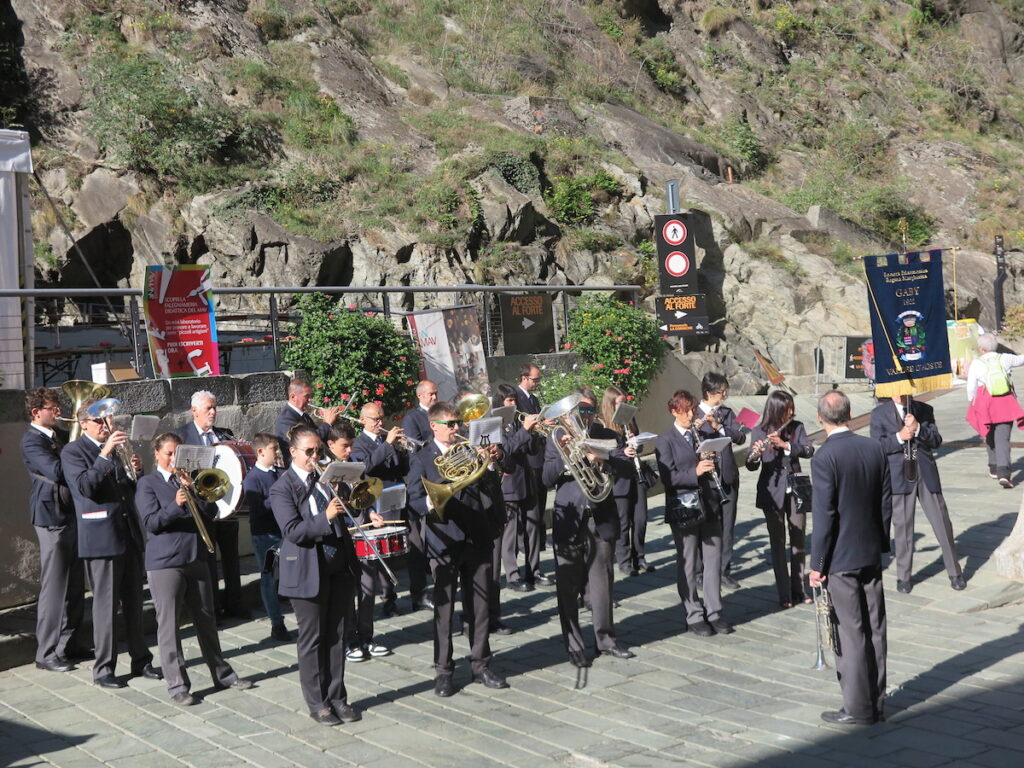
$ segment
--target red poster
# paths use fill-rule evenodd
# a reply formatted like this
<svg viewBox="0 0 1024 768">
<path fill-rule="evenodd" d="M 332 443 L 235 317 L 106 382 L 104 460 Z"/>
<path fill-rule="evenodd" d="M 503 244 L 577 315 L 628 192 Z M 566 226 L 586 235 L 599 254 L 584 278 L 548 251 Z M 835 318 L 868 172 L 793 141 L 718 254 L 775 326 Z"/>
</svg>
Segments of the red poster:
<svg viewBox="0 0 1024 768">
<path fill-rule="evenodd" d="M 220 375 L 219 353 L 209 268 L 201 265 L 185 265 L 170 269 L 160 266 L 147 266 L 144 295 L 144 313 L 152 364 L 157 377 L 166 378 Z"/>
</svg>

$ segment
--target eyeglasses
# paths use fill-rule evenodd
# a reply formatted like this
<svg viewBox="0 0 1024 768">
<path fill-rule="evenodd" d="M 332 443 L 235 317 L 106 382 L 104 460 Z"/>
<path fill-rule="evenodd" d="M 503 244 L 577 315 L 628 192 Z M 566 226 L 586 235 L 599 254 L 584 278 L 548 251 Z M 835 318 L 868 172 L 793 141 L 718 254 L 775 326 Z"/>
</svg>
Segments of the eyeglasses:
<svg viewBox="0 0 1024 768">
<path fill-rule="evenodd" d="M 42 411 L 47 410 L 51 411 L 60 412 L 62 408 L 58 405 L 48 405 L 36 409 Z"/>
<path fill-rule="evenodd" d="M 451 420 L 433 420 L 432 419 L 433 423 L 445 426 L 449 428 L 455 428 L 459 426 L 463 423 L 461 419 L 453 419 Z"/>
<path fill-rule="evenodd" d="M 94 418 L 92 419 L 87 419 L 85 423 L 91 423 L 101 425 L 105 425 L 106 423 L 105 419 L 99 418 Z"/>
<path fill-rule="evenodd" d="M 541 381 L 542 377 L 538 376 L 539 377 L 525 377 L 526 379 L 535 383 L 539 383 Z"/>
<path fill-rule="evenodd" d="M 362 418 L 365 418 L 374 422 L 383 422 L 385 417 L 381 416 L 376 417 L 372 416 L 366 416 Z"/>
<path fill-rule="evenodd" d="M 309 457 L 316 455 L 322 454 L 323 450 L 322 447 L 310 447 L 312 448 L 307 448 L 303 451 L 306 456 Z"/>
</svg>

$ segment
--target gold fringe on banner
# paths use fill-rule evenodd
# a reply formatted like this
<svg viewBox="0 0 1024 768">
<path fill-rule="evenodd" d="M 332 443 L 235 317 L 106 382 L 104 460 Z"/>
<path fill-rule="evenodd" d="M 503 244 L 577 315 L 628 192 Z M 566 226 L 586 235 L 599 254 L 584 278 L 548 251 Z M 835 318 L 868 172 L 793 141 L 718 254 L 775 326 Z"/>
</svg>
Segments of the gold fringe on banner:
<svg viewBox="0 0 1024 768">
<path fill-rule="evenodd" d="M 882 384 L 876 384 L 875 396 L 879 398 L 887 398 L 895 396 L 914 395 L 929 391 L 947 389 L 952 387 L 952 374 L 939 374 L 939 375 L 916 378 L 911 380 L 905 379 Z"/>
</svg>

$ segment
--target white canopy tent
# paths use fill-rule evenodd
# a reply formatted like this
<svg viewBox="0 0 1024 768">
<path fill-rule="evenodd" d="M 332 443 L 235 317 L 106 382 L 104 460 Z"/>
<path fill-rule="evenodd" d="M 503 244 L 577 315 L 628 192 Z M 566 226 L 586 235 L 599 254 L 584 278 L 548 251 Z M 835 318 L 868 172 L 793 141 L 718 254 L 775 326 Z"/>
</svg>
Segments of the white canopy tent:
<svg viewBox="0 0 1024 768">
<path fill-rule="evenodd" d="M 29 136 L 23 131 L 0 130 L 0 289 L 29 289 L 34 287 L 34 258 L 29 199 L 28 176 L 33 173 Z M 33 332 L 34 328 L 34 300 L 0 297 L 0 387 L 10 389 L 25 389 L 34 386 Z"/>
</svg>

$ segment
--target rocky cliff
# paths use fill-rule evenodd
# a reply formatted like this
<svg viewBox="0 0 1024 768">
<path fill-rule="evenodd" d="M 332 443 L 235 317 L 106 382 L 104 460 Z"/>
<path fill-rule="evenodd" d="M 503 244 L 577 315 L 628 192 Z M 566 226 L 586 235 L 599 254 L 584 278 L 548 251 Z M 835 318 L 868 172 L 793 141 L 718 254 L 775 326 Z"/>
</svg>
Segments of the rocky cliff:
<svg viewBox="0 0 1024 768">
<path fill-rule="evenodd" d="M 811 350 L 821 335 L 868 332 L 866 298 L 854 257 L 902 248 L 958 246 L 955 289 L 952 259 L 946 264 L 950 310 L 992 324 L 992 235 L 1004 233 L 1011 248 L 1024 240 L 1024 220 L 1016 180 L 1024 166 L 1024 11 L 1012 0 L 814 2 L 639 0 L 2 0 L 0 119 L 32 131 L 39 174 L 105 286 L 138 286 L 146 264 L 210 263 L 220 285 L 437 285 L 459 283 L 642 284 L 648 296 L 658 291 L 650 231 L 669 179 L 680 178 L 685 206 L 697 212 L 701 288 L 709 297 L 715 335 L 690 345 L 693 368 L 721 367 L 746 389 L 760 385 L 751 350 L 767 351 L 789 374 L 811 373 Z M 34 216 L 40 285 L 91 286 L 55 214 L 39 197 Z M 1024 303 L 1024 275 L 1014 266 L 1006 287 L 1008 305 Z M 422 293 L 403 300 L 406 310 L 432 306 L 437 297 Z M 238 308 L 263 311 L 259 303 L 241 301 Z"/>
</svg>

